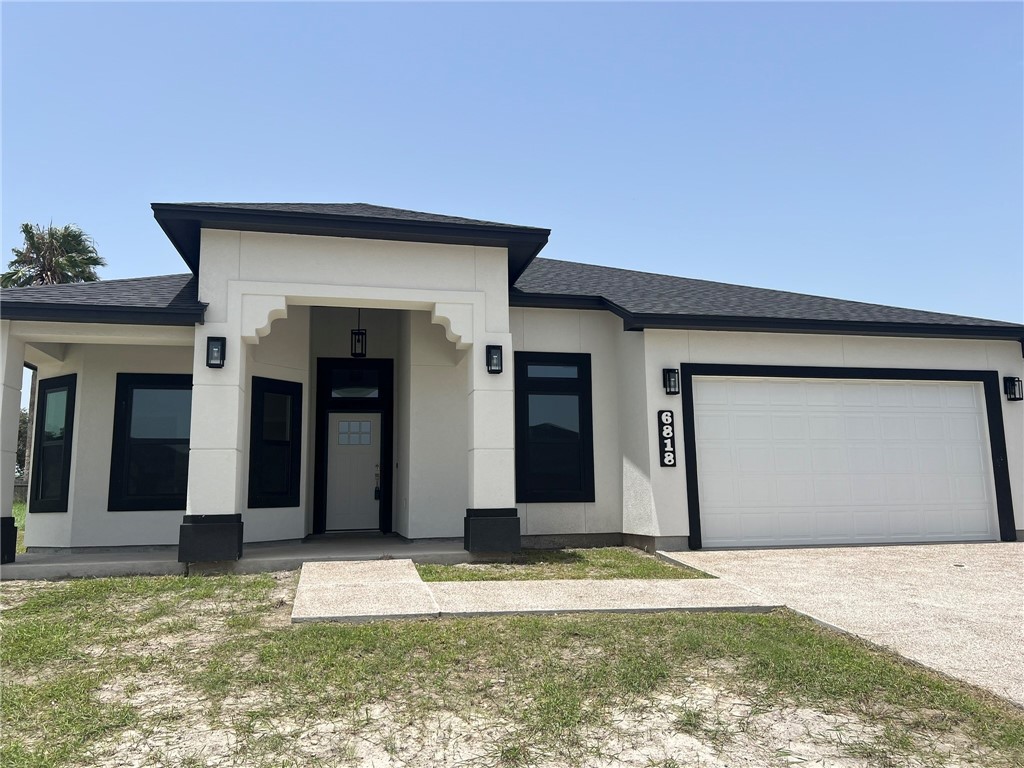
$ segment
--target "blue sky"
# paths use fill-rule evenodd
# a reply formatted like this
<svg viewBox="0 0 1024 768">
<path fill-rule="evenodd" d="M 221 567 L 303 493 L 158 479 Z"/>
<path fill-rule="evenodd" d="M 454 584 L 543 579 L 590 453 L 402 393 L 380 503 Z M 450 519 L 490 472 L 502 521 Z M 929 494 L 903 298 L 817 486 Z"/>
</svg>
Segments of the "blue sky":
<svg viewBox="0 0 1024 768">
<path fill-rule="evenodd" d="M 108 264 L 104 278 L 183 272 L 185 267 L 150 215 L 151 201 L 358 201 L 552 228 L 543 256 L 1020 322 L 1024 321 L 1024 46 L 1020 3 L 432 4 L 59 4 L 2 4 L 3 253 L 6 262 L 22 221 L 76 223 L 93 235 Z"/>
</svg>

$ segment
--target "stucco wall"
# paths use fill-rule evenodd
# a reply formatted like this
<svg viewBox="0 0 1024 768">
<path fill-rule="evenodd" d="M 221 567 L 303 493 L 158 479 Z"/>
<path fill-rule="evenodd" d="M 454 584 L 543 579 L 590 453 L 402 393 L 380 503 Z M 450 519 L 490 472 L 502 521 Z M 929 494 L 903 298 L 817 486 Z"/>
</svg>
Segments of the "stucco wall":
<svg viewBox="0 0 1024 768">
<path fill-rule="evenodd" d="M 40 365 L 38 375 L 40 380 L 73 373 L 78 376 L 74 420 L 69 507 L 66 513 L 29 514 L 26 526 L 26 547 L 108 546 L 176 544 L 183 511 L 107 511 L 117 373 L 192 373 L 192 348 L 84 344 L 69 345 L 63 362 Z"/>
<path fill-rule="evenodd" d="M 402 480 L 396 495 L 395 514 L 395 530 L 408 538 L 461 537 L 468 495 L 468 408 L 467 397 L 469 356 L 447 340 L 441 327 L 431 323 L 428 312 L 404 312 L 402 338 L 406 344 L 400 358 L 399 403 L 405 403 L 400 420 L 399 470 Z"/>
<path fill-rule="evenodd" d="M 514 351 L 585 353 L 591 354 L 595 495 L 594 502 L 516 504 L 523 522 L 522 529 L 526 535 L 621 532 L 622 528 L 622 488 L 623 466 L 620 436 L 620 366 L 617 354 L 622 328 L 620 320 L 607 312 L 513 308 L 509 311 Z"/>
</svg>

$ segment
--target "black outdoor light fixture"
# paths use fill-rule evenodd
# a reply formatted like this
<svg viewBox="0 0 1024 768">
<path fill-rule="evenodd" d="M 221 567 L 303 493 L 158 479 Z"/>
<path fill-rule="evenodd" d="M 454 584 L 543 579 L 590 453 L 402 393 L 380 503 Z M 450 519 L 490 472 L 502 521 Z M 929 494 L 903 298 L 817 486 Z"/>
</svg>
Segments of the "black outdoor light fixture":
<svg viewBox="0 0 1024 768">
<path fill-rule="evenodd" d="M 226 351 L 226 337 L 207 337 L 206 364 L 208 368 L 223 368 L 225 363 Z"/>
<path fill-rule="evenodd" d="M 366 330 L 361 327 L 361 310 L 357 308 L 357 318 L 356 329 L 351 330 L 351 357 L 356 358 L 362 358 L 366 357 L 367 343 L 367 337 Z"/>
<path fill-rule="evenodd" d="M 486 345 L 486 369 L 489 374 L 500 374 L 503 370 L 503 365 L 502 346 L 498 345 Z"/>
<path fill-rule="evenodd" d="M 1003 378 L 1004 392 L 1008 401 L 1020 401 L 1024 400 L 1024 385 L 1021 378 L 1008 376 Z"/>
<path fill-rule="evenodd" d="M 680 395 L 680 373 L 678 369 L 673 368 L 671 369 L 663 369 L 663 385 L 667 395 Z"/>
</svg>

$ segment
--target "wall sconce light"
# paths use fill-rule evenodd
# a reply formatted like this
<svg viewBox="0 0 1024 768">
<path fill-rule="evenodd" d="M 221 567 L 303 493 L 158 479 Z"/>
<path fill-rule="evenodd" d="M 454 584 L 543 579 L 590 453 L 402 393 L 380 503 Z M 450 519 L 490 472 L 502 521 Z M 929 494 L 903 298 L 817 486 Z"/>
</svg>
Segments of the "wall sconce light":
<svg viewBox="0 0 1024 768">
<path fill-rule="evenodd" d="M 1017 377 L 1010 377 L 1008 376 L 1003 378 L 1004 392 L 1008 401 L 1020 401 L 1024 400 L 1024 385 L 1021 378 Z"/>
<path fill-rule="evenodd" d="M 500 374 L 503 370 L 503 359 L 502 346 L 498 345 L 486 345 L 486 369 L 489 374 Z"/>
<path fill-rule="evenodd" d="M 367 337 L 366 330 L 361 328 L 361 310 L 357 308 L 357 318 L 356 329 L 351 330 L 351 357 L 356 358 L 362 358 L 366 357 L 367 345 Z"/>
<path fill-rule="evenodd" d="M 226 337 L 207 337 L 206 362 L 208 368 L 223 368 L 225 363 L 226 353 Z"/>
<path fill-rule="evenodd" d="M 667 395 L 680 395 L 680 373 L 678 369 L 673 368 L 671 369 L 663 369 L 663 385 Z"/>
</svg>

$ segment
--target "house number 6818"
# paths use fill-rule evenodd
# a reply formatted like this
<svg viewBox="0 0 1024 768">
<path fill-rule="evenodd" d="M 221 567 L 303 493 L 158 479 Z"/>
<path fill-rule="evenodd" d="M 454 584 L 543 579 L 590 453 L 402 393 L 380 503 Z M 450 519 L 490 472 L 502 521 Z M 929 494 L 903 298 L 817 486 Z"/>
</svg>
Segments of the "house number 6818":
<svg viewBox="0 0 1024 768">
<path fill-rule="evenodd" d="M 670 410 L 663 410 L 658 412 L 658 421 L 660 464 L 663 467 L 672 467 L 676 466 L 676 456 L 674 422 L 674 413 Z"/>
</svg>

